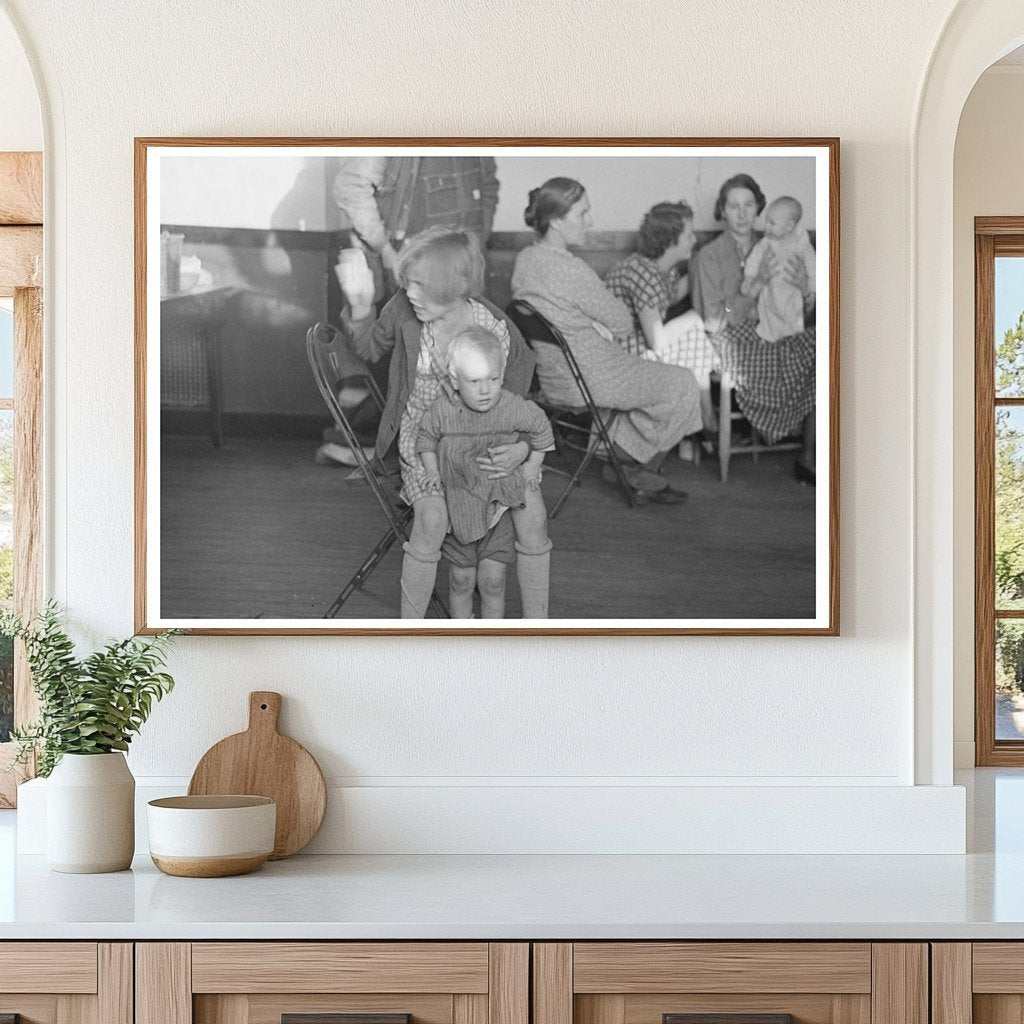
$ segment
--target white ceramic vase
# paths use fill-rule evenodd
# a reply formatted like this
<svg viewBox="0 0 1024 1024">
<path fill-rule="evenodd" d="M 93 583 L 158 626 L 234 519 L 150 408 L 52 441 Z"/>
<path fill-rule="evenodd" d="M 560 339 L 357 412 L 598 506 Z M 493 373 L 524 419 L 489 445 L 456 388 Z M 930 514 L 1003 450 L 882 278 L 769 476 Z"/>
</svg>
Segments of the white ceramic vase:
<svg viewBox="0 0 1024 1024">
<path fill-rule="evenodd" d="M 134 816 L 135 781 L 121 752 L 99 754 L 65 754 L 49 776 L 47 783 L 47 860 L 49 867 L 55 871 L 73 873 L 99 873 L 128 869 L 133 858 L 135 837 Z"/>
</svg>

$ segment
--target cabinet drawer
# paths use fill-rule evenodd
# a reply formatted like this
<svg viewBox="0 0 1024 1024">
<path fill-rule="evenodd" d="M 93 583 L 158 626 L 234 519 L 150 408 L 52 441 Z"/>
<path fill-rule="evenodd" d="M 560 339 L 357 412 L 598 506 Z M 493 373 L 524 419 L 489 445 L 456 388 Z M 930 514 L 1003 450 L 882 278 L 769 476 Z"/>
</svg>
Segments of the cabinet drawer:
<svg viewBox="0 0 1024 1024">
<path fill-rule="evenodd" d="M 438 993 L 488 993 L 489 960 L 487 943 L 196 943 L 192 945 L 192 987 L 194 993 L 349 993 L 372 992 Z"/>
<path fill-rule="evenodd" d="M 396 1024 L 406 1016 L 411 1024 L 529 1024 L 529 945 L 522 943 L 440 942 L 204 942 L 200 943 L 139 943 L 136 949 L 137 1024 Z"/>
<path fill-rule="evenodd" d="M 132 947 L 129 943 L 61 942 L 0 942 L 0 1018 L 18 1014 L 22 1024 L 132 1024 Z"/>
<path fill-rule="evenodd" d="M 575 993 L 643 993 L 666 992 L 750 993 L 871 993 L 871 944 L 841 943 L 576 943 L 573 952 L 573 985 Z"/>
<path fill-rule="evenodd" d="M 38 993 L 93 994 L 97 992 L 98 973 L 97 958 L 97 944 L 88 942 L 10 942 L 0 945 L 0 993 Z"/>
<path fill-rule="evenodd" d="M 875 1024 L 926 1023 L 928 1002 L 928 950 L 922 943 L 890 944 L 827 942 L 597 942 L 589 943 L 539 943 L 534 946 L 533 976 L 534 1024 Z"/>
</svg>

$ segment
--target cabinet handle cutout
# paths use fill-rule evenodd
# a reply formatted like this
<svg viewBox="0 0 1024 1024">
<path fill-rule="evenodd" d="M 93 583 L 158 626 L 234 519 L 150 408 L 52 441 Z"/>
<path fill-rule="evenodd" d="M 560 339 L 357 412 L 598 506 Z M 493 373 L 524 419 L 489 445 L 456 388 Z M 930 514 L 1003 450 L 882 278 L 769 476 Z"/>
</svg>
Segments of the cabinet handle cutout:
<svg viewBox="0 0 1024 1024">
<path fill-rule="evenodd" d="M 662 1018 L 662 1024 L 794 1024 L 793 1015 L 786 1013 L 663 1013 Z"/>
<path fill-rule="evenodd" d="M 20 1024 L 21 1018 L 19 1013 L 4 1013 L 0 1015 L 0 1024 Z"/>
<path fill-rule="evenodd" d="M 367 1013 L 352 1012 L 348 1013 L 285 1013 L 281 1015 L 281 1024 L 412 1024 L 412 1014 L 406 1013 Z M 6 1022 L 0 1018 L 0 1024 L 17 1024 L 17 1022 Z"/>
</svg>

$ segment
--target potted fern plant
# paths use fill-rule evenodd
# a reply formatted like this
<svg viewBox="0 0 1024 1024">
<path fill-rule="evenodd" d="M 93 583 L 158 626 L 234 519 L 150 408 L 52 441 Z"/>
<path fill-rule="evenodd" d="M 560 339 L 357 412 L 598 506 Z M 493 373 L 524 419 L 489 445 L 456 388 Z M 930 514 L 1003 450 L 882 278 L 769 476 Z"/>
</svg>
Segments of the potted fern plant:
<svg viewBox="0 0 1024 1024">
<path fill-rule="evenodd" d="M 36 758 L 37 774 L 47 778 L 47 860 L 53 870 L 68 872 L 101 872 L 123 870 L 130 865 L 134 851 L 134 779 L 123 756 L 133 737 L 150 715 L 153 704 L 173 689 L 173 678 L 162 670 L 174 630 L 149 638 L 133 637 L 112 643 L 82 658 L 77 656 L 56 604 L 51 601 L 36 619 L 24 623 L 14 612 L 0 612 L 0 635 L 22 640 L 40 708 L 39 720 L 11 733 L 17 749 L 12 765 Z"/>
</svg>

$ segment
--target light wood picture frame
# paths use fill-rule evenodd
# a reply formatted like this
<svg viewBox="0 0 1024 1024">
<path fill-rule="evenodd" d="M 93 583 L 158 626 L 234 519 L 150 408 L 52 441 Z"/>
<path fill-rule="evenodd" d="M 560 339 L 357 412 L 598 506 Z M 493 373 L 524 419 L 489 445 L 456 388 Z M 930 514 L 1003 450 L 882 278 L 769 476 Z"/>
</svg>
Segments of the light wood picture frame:
<svg viewBox="0 0 1024 1024">
<path fill-rule="evenodd" d="M 174 626 L 200 633 L 384 635 L 838 635 L 839 619 L 839 140 L 834 138 L 687 139 L 683 138 L 140 138 L 135 140 L 136 520 L 136 629 L 143 634 Z M 472 409 L 446 377 L 447 320 L 431 326 L 410 288 L 434 288 L 455 263 L 434 273 L 411 242 L 423 226 L 440 232 L 445 223 L 485 239 L 483 287 L 451 301 L 498 337 L 505 388 L 542 402 L 511 435 L 522 460 L 552 421 L 555 447 L 544 455 L 542 485 L 551 555 L 515 545 L 526 520 L 498 512 L 526 501 L 521 488 L 502 504 L 471 463 L 442 453 L 442 492 L 453 531 L 468 531 L 450 482 L 463 472 L 477 524 L 486 513 L 487 543 L 448 535 L 429 603 L 402 572 L 413 518 L 395 450 L 401 440 L 407 468 L 426 441 L 406 422 L 417 374 L 427 374 L 461 416 Z M 340 250 L 354 250 L 376 277 L 368 314 L 341 288 Z M 508 303 L 526 295 L 569 350 L 544 345 Z M 541 185 L 542 226 L 534 231 L 523 220 L 532 191 Z M 593 398 L 593 417 L 568 370 L 573 356 Z M 318 381 L 309 354 L 340 354 Z M 525 268 L 535 243 L 544 250 L 531 286 Z"/>
</svg>

